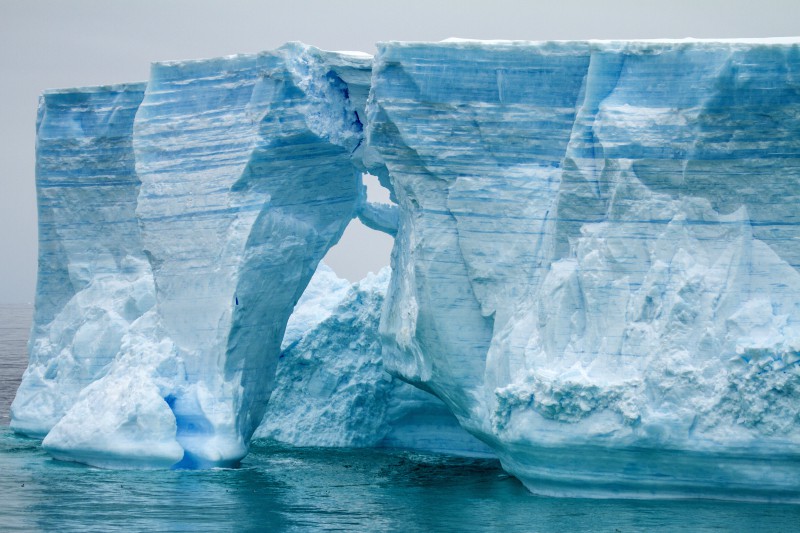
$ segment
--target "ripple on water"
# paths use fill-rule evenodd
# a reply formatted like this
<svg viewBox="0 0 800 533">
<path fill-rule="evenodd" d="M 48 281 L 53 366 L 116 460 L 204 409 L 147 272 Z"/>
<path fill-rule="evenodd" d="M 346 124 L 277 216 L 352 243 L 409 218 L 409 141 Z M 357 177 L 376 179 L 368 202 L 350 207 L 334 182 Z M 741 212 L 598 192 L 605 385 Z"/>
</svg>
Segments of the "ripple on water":
<svg viewBox="0 0 800 533">
<path fill-rule="evenodd" d="M 258 441 L 240 469 L 197 471 L 111 471 L 52 461 L 41 451 L 36 441 L 21 438 L 6 430 L 0 437 L 0 510 L 6 530 L 75 529 L 94 531 L 130 530 L 253 531 L 258 530 L 461 531 L 465 530 L 554 531 L 648 531 L 791 530 L 800 524 L 800 506 L 752 504 L 703 501 L 661 502 L 544 498 L 530 495 L 516 480 L 503 473 L 496 460 L 466 459 L 400 451 L 374 450 L 290 448 Z"/>
</svg>

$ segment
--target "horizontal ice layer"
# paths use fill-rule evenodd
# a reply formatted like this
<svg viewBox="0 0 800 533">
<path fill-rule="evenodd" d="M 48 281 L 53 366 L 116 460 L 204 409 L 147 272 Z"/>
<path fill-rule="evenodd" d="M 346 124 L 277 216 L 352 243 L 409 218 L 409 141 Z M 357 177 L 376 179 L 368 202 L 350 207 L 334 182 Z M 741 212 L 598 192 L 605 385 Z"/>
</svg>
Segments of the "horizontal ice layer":
<svg viewBox="0 0 800 533">
<path fill-rule="evenodd" d="M 372 229 L 386 233 L 392 236 L 396 235 L 399 223 L 399 211 L 397 205 L 363 201 L 358 210 L 358 218 L 364 225 Z"/>
<path fill-rule="evenodd" d="M 125 85 L 47 92 L 41 97 L 37 125 L 37 151 L 36 180 L 39 222 L 39 264 L 34 323 L 29 343 L 30 361 L 12 407 L 12 426 L 16 431 L 42 437 L 62 418 L 76 400 L 80 390 L 102 376 L 120 348 L 122 338 L 132 322 L 154 305 L 154 288 L 149 264 L 143 252 L 135 210 L 140 184 L 135 171 L 132 144 L 134 115 L 144 95 L 145 84 Z"/>
<path fill-rule="evenodd" d="M 376 275 L 372 274 L 352 286 L 339 278 L 325 264 L 320 264 L 305 293 L 298 303 L 288 324 L 276 373 L 276 385 L 272 393 L 263 422 L 255 435 L 298 446 L 361 447 L 399 447 L 456 454 L 477 455 L 491 454 L 488 447 L 463 430 L 443 403 L 431 395 L 388 375 L 383 368 L 378 328 L 390 271 L 386 268 Z"/>
<path fill-rule="evenodd" d="M 390 371 L 437 394 L 469 430 L 493 447 L 506 468 L 535 492 L 574 495 L 800 499 L 800 302 L 798 200 L 800 182 L 800 49 L 795 42 L 670 42 L 516 42 L 384 43 L 375 59 L 367 138 L 386 163 L 401 211 L 383 331 L 384 362 Z"/>
</svg>

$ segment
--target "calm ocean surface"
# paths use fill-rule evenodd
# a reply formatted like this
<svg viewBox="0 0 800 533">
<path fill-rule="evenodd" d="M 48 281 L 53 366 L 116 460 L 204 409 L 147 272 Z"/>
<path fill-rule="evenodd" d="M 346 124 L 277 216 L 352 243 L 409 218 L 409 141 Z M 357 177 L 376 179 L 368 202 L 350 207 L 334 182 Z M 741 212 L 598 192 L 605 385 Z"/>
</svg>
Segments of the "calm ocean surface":
<svg viewBox="0 0 800 533">
<path fill-rule="evenodd" d="M 42 452 L 37 441 L 19 437 L 8 431 L 8 408 L 26 364 L 26 344 L 32 311 L 29 306 L 0 306 L 0 531 L 281 531 L 529 531 L 556 532 L 581 531 L 752 531 L 765 532 L 800 531 L 800 506 L 731 503 L 710 501 L 662 502 L 542 498 L 530 495 L 516 480 L 504 474 L 496 461 L 462 459 L 400 451 L 293 449 L 258 441 L 240 469 L 201 471 L 109 471 L 54 461 Z"/>
</svg>

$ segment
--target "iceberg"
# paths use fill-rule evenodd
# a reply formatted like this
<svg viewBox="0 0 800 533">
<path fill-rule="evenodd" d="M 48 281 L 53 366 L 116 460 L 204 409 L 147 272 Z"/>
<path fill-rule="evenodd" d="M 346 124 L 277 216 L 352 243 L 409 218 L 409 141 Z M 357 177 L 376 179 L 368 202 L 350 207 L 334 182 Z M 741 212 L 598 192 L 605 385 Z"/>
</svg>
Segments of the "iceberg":
<svg viewBox="0 0 800 533">
<path fill-rule="evenodd" d="M 29 365 L 11 412 L 14 430 L 42 438 L 45 449 L 58 458 L 103 466 L 202 468 L 237 464 L 254 434 L 301 446 L 404 446 L 462 453 L 492 453 L 533 492 L 558 496 L 658 498 L 703 497 L 800 502 L 800 96 L 800 42 L 796 39 L 521 42 L 453 40 L 438 43 L 380 42 L 377 55 L 321 51 L 295 42 L 258 55 L 155 64 L 147 84 L 45 92 L 40 108 L 37 135 L 37 186 L 40 216 L 40 268 Z M 390 271 L 382 272 L 352 286 L 318 264 L 355 218 L 395 238 Z M 371 173 L 390 191 L 392 205 L 368 202 L 361 175 Z"/>
</svg>

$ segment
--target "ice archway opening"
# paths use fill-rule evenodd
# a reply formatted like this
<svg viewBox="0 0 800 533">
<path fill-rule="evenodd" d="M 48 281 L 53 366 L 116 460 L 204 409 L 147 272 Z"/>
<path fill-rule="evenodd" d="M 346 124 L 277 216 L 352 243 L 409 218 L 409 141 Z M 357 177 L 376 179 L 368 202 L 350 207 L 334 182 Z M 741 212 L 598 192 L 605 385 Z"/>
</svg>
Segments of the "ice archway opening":
<svg viewBox="0 0 800 533">
<path fill-rule="evenodd" d="M 338 276 L 346 279 L 351 282 L 356 282 L 360 280 L 370 272 L 376 273 L 389 264 L 390 256 L 394 241 L 392 236 L 382 231 L 376 231 L 363 224 L 358 218 L 354 218 L 348 225 L 338 243 L 329 250 L 322 261 L 333 269 Z M 390 192 L 380 184 L 378 178 L 366 173 L 361 176 L 366 189 L 366 198 L 368 202 L 380 205 L 393 205 L 390 196 Z"/>
</svg>

